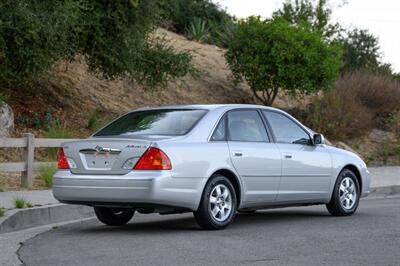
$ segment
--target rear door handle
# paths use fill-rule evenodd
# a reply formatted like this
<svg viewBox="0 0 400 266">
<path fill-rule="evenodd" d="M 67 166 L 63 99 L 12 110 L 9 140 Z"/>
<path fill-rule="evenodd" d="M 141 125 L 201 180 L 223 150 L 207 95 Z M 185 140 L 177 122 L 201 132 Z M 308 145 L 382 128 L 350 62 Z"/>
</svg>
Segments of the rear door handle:
<svg viewBox="0 0 400 266">
<path fill-rule="evenodd" d="M 240 157 L 244 154 L 243 153 L 239 151 L 235 151 L 233 155 L 236 157 Z"/>
<path fill-rule="evenodd" d="M 291 159 L 293 157 L 292 154 L 286 153 L 284 155 L 285 160 L 286 159 Z"/>
</svg>

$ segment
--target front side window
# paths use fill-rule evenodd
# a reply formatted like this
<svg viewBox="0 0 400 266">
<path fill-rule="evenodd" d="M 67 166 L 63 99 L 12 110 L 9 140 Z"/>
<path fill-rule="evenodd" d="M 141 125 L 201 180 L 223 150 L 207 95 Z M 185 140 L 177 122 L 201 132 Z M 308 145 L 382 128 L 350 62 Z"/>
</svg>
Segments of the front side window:
<svg viewBox="0 0 400 266">
<path fill-rule="evenodd" d="M 263 111 L 263 112 L 267 119 L 271 127 L 277 142 L 280 143 L 306 144 L 310 144 L 310 138 L 308 134 L 296 123 L 291 119 L 284 115 L 276 112 L 267 111 Z"/>
<path fill-rule="evenodd" d="M 207 111 L 198 109 L 160 109 L 158 110 L 147 110 L 128 113 L 108 125 L 95 134 L 94 137 L 105 136 L 124 136 L 147 135 L 183 135 L 189 132 L 194 125 L 204 116 Z"/>
<path fill-rule="evenodd" d="M 228 120 L 229 140 L 234 141 L 259 142 L 268 142 L 268 136 L 265 128 L 261 118 L 258 112 L 254 110 L 244 110 L 242 111 L 230 111 L 228 114 Z"/>
</svg>

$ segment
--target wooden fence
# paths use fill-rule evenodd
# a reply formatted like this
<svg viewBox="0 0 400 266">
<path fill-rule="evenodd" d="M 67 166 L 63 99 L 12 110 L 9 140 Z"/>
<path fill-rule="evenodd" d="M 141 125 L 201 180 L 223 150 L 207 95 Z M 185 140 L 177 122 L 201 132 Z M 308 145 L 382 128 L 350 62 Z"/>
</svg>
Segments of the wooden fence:
<svg viewBox="0 0 400 266">
<path fill-rule="evenodd" d="M 0 138 L 0 148 L 24 148 L 23 162 L 6 162 L 0 163 L 0 172 L 21 172 L 21 186 L 25 188 L 31 188 L 33 183 L 34 177 L 34 171 L 44 165 L 55 164 L 54 162 L 35 162 L 34 157 L 34 152 L 35 148 L 43 148 L 60 147 L 62 142 L 78 140 L 79 139 L 62 139 L 40 138 L 35 138 L 33 134 L 29 133 L 25 133 L 23 138 Z"/>
</svg>

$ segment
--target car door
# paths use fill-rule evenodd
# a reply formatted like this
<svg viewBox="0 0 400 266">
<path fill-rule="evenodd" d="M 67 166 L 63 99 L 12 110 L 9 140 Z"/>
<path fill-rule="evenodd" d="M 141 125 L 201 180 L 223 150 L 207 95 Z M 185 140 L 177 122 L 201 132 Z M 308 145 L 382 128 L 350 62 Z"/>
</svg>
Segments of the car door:
<svg viewBox="0 0 400 266">
<path fill-rule="evenodd" d="M 242 181 L 243 185 L 244 200 L 248 206 L 266 203 L 275 201 L 278 191 L 281 173 L 281 160 L 278 148 L 276 147 L 275 143 L 271 142 L 266 129 L 266 125 L 263 120 L 260 112 L 256 109 L 239 109 L 229 111 L 226 116 L 228 143 L 232 162 Z"/>
<path fill-rule="evenodd" d="M 262 111 L 265 116 L 271 129 L 275 141 L 280 151 L 282 160 L 282 174 L 277 201 L 278 202 L 296 201 L 303 202 L 312 202 L 324 200 L 328 197 L 332 170 L 332 164 L 330 155 L 324 145 L 313 145 L 309 133 L 296 121 L 284 113 L 275 111 Z"/>
</svg>

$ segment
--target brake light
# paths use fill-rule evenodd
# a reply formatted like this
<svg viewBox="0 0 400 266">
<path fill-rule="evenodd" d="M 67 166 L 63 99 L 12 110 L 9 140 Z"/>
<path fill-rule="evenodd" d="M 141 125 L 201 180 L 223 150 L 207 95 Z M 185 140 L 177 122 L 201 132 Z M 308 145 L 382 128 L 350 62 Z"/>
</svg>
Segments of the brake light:
<svg viewBox="0 0 400 266">
<path fill-rule="evenodd" d="M 136 170 L 169 170 L 172 168 L 170 160 L 166 154 L 161 150 L 157 148 L 153 147 L 149 147 L 141 157 L 134 167 L 133 169 Z"/>
<path fill-rule="evenodd" d="M 64 152 L 63 148 L 60 148 L 58 154 L 58 169 L 69 169 L 69 167 L 67 159 Z"/>
</svg>

